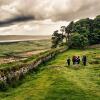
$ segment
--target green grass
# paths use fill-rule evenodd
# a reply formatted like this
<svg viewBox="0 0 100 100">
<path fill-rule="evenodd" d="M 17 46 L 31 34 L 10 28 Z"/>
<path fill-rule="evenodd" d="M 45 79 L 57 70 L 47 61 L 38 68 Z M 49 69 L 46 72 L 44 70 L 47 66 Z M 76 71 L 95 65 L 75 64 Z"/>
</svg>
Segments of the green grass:
<svg viewBox="0 0 100 100">
<path fill-rule="evenodd" d="M 6 53 L 7 54 L 14 52 L 12 53 L 18 53 L 30 51 L 34 51 L 39 50 L 46 49 L 50 48 L 51 44 L 50 40 L 34 40 L 32 41 L 27 41 L 14 43 L 6 44 L 7 43 L 3 44 L 0 44 L 0 54 L 1 58 L 3 55 L 4 57 Z"/>
<path fill-rule="evenodd" d="M 27 75 L 26 76 L 22 81 L 22 84 L 15 88 L 10 88 L 5 92 L 0 92 L 0 100 L 100 100 L 100 63 L 96 63 L 95 61 L 100 61 L 100 49 L 90 49 L 88 50 L 70 50 L 58 55 L 55 59 L 53 59 L 45 64 L 40 66 L 38 70 L 38 71 L 32 73 Z M 76 69 L 75 66 L 71 65 L 70 68 L 66 66 L 66 58 L 70 56 L 71 58 L 74 54 L 75 55 L 83 56 L 81 55 L 86 54 L 88 57 L 88 64 L 85 68 L 81 63 Z M 95 62 L 93 63 L 91 65 L 91 62 Z"/>
<path fill-rule="evenodd" d="M 3 44 L 0 44 L 0 56 L 1 58 L 5 57 L 4 58 L 8 56 L 6 55 L 14 54 L 12 55 L 19 56 L 20 53 L 22 53 L 30 51 L 45 50 L 50 49 L 51 43 L 51 41 L 49 40 L 34 40 L 32 41 L 27 41 L 21 42 L 11 43 L 5 44 L 7 43 Z M 36 55 L 34 55 L 30 57 L 27 57 L 27 59 L 23 61 L 22 60 L 9 63 L 0 64 L 0 69 L 7 68 L 15 66 L 20 66 L 18 65 L 24 64 L 34 59 L 35 59 L 38 54 Z M 23 58 L 23 55 L 22 56 Z"/>
</svg>

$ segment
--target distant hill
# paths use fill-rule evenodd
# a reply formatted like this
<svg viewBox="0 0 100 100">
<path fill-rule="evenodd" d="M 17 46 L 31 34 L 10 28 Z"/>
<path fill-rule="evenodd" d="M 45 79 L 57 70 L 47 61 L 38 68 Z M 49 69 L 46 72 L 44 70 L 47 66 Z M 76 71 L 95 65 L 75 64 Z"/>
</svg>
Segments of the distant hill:
<svg viewBox="0 0 100 100">
<path fill-rule="evenodd" d="M 37 40 L 50 39 L 50 36 L 39 35 L 35 36 L 37 35 L 33 36 L 21 35 L 0 35 L 0 42 L 4 42 L 2 41 L 6 42 L 9 41 L 7 42 L 12 41 L 19 41 L 32 40 Z"/>
</svg>

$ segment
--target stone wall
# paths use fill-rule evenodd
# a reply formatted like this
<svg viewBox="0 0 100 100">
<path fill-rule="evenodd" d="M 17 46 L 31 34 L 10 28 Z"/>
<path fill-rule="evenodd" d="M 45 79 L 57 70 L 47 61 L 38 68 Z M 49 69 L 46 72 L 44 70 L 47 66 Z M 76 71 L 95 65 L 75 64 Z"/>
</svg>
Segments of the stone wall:
<svg viewBox="0 0 100 100">
<path fill-rule="evenodd" d="M 52 58 L 53 58 L 59 53 L 61 53 L 67 50 L 67 48 L 59 48 L 61 49 L 57 49 L 49 52 L 45 55 L 43 55 L 31 63 L 29 64 L 24 64 L 18 67 L 18 70 L 15 66 L 15 68 L 12 68 L 8 70 L 2 70 L 4 69 L 0 70 L 0 82 L 7 83 L 11 84 L 9 83 L 12 82 L 14 80 L 18 80 L 24 75 L 30 71 L 34 70 L 35 69 L 41 64 L 45 62 L 46 62 Z"/>
</svg>

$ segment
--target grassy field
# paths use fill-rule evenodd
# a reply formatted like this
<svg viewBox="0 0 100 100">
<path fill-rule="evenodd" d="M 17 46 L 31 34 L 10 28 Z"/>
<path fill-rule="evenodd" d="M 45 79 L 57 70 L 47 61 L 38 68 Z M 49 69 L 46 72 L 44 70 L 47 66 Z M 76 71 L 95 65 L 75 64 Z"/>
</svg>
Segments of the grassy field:
<svg viewBox="0 0 100 100">
<path fill-rule="evenodd" d="M 21 53 L 29 51 L 34 51 L 46 49 L 50 48 L 51 44 L 51 41 L 49 40 L 34 40 L 32 41 L 28 41 L 24 42 L 26 41 L 22 42 L 10 43 L 0 44 L 0 56 L 3 56 L 8 53 L 8 54 L 13 52 L 14 53 Z"/>
<path fill-rule="evenodd" d="M 23 83 L 15 88 L 10 88 L 5 92 L 0 92 L 0 100 L 100 100 L 100 50 L 99 48 L 97 49 L 79 50 L 70 50 L 56 56 L 57 57 L 53 59 L 43 65 L 40 66 L 38 70 L 30 74 L 26 75 L 26 76 L 21 82 Z M 66 57 L 73 57 L 71 56 L 76 55 L 83 56 L 81 55 L 86 54 L 88 57 L 88 65 L 84 67 L 81 63 L 79 66 L 75 66 L 71 65 L 70 67 L 67 67 L 66 62 Z"/>
<path fill-rule="evenodd" d="M 43 39 L 45 40 L 40 40 L 26 41 L 21 42 L 9 43 L 0 43 L 0 68 L 12 66 L 17 65 L 19 65 L 21 61 L 22 64 L 21 60 L 27 59 L 29 58 L 30 60 L 31 56 L 38 54 L 47 50 L 50 49 L 51 45 L 51 41 L 48 39 L 49 40 L 45 39 L 47 40 Z"/>
</svg>

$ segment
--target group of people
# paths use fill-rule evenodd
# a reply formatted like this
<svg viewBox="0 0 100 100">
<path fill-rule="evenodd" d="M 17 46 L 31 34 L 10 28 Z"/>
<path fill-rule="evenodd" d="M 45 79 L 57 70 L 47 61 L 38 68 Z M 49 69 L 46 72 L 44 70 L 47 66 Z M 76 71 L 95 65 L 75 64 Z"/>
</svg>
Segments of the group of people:
<svg viewBox="0 0 100 100">
<path fill-rule="evenodd" d="M 73 56 L 72 59 L 73 65 L 77 64 L 81 64 L 79 63 L 82 61 L 83 65 L 86 66 L 87 62 L 87 57 L 84 55 L 82 58 L 82 60 L 80 58 L 80 56 Z M 69 67 L 71 63 L 71 61 L 70 56 L 68 59 L 67 57 L 67 63 Z"/>
</svg>

